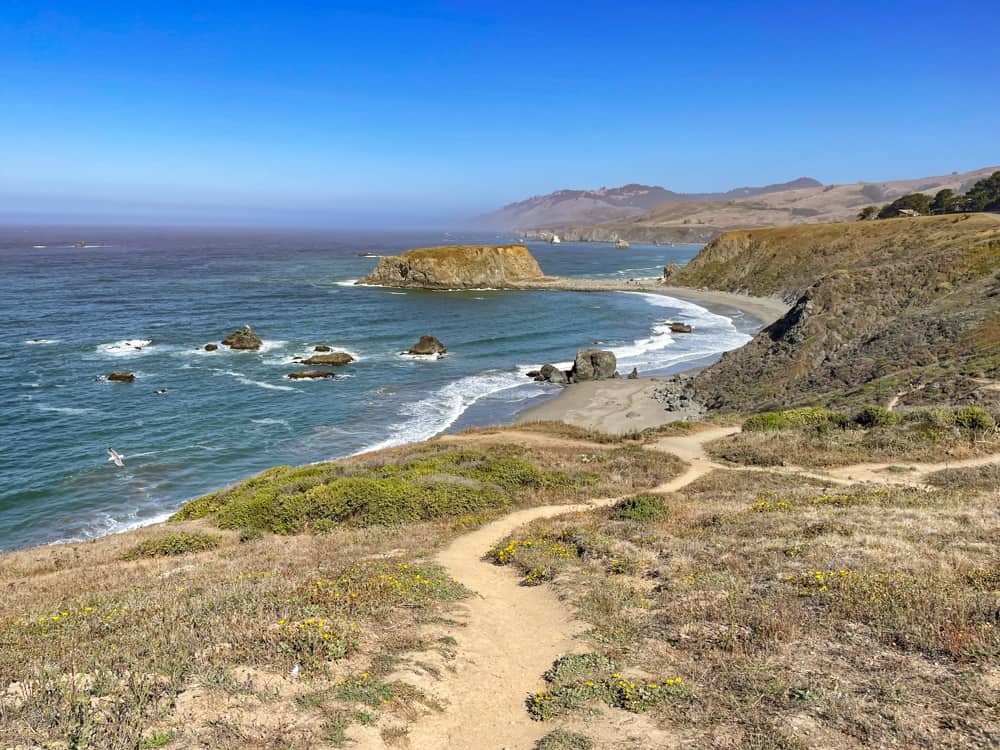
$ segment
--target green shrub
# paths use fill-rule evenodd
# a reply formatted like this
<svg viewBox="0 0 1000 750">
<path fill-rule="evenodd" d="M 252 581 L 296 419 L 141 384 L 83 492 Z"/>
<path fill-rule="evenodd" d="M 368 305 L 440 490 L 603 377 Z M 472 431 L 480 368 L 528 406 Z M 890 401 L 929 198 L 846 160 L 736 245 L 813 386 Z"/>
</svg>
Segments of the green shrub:
<svg viewBox="0 0 1000 750">
<path fill-rule="evenodd" d="M 956 425 L 963 429 L 974 431 L 989 431 L 995 429 L 996 425 L 995 421 L 992 415 L 983 408 L 972 406 L 961 408 L 954 413 L 954 420 Z"/>
<path fill-rule="evenodd" d="M 205 551 L 217 548 L 221 541 L 219 537 L 214 535 L 183 532 L 179 532 L 148 539 L 129 549 L 121 556 L 126 560 L 132 560 L 165 556 L 173 556 Z"/>
<path fill-rule="evenodd" d="M 847 421 L 846 415 L 819 407 L 805 407 L 775 412 L 764 412 L 753 415 L 744 422 L 742 430 L 749 432 L 762 432 L 797 428 L 843 426 Z"/>
<path fill-rule="evenodd" d="M 556 730 L 547 734 L 535 744 L 534 750 L 590 750 L 594 747 L 593 742 L 589 737 L 577 733 L 560 730 Z"/>
<path fill-rule="evenodd" d="M 856 424 L 866 429 L 877 427 L 881 427 L 890 426 L 900 421 L 900 416 L 883 407 L 875 405 L 870 405 L 863 408 L 859 413 L 855 415 L 852 421 Z"/>
<path fill-rule="evenodd" d="M 600 675 L 609 676 L 620 668 L 618 663 L 612 658 L 597 653 L 585 653 L 581 654 L 567 654 L 557 659 L 551 668 L 544 673 L 543 678 L 550 684 Z"/>
<path fill-rule="evenodd" d="M 669 511 L 662 497 L 654 494 L 643 493 L 620 501 L 612 508 L 612 517 L 619 520 L 643 523 L 658 520 L 668 515 Z"/>
</svg>

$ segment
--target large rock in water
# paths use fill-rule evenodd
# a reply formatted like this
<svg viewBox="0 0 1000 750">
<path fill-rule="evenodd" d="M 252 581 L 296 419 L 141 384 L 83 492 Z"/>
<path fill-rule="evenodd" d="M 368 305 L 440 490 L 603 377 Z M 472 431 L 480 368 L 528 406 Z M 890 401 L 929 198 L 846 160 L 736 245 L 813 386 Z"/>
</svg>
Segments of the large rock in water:
<svg viewBox="0 0 1000 750">
<path fill-rule="evenodd" d="M 342 352 L 334 352 L 327 354 L 317 354 L 303 360 L 302 364 L 316 366 L 314 365 L 329 366 L 340 366 L 348 364 L 354 361 L 354 358 L 349 354 Z"/>
<path fill-rule="evenodd" d="M 136 379 L 134 373 L 125 371 L 116 371 L 110 373 L 107 377 L 107 381 L 118 382 L 132 382 Z"/>
<path fill-rule="evenodd" d="M 258 350 L 262 344 L 262 340 L 256 334 L 248 324 L 240 331 L 236 331 L 225 338 L 221 343 L 235 350 Z"/>
<path fill-rule="evenodd" d="M 614 353 L 606 350 L 592 349 L 584 349 L 577 353 L 569 378 L 571 382 L 581 382 L 591 380 L 601 380 L 614 378 L 616 374 L 617 361 Z"/>
<path fill-rule="evenodd" d="M 537 262 L 524 245 L 504 246 L 446 246 L 414 249 L 397 256 L 381 257 L 374 271 L 358 283 L 365 284 L 398 287 L 414 287 L 434 289 L 503 288 L 522 282 L 539 280 L 544 277 Z"/>
<path fill-rule="evenodd" d="M 447 350 L 443 343 L 434 336 L 425 335 L 406 352 L 412 355 L 430 355 L 445 354 Z"/>
</svg>

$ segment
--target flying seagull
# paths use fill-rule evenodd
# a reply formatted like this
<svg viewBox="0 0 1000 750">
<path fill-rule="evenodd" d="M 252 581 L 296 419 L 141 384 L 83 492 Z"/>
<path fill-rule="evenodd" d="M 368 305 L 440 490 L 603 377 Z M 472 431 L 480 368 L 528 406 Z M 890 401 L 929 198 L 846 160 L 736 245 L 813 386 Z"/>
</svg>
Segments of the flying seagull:
<svg viewBox="0 0 1000 750">
<path fill-rule="evenodd" d="M 114 463 L 117 467 L 122 468 L 125 466 L 124 461 L 124 456 L 111 447 L 107 449 L 108 456 L 108 460 Z"/>
</svg>

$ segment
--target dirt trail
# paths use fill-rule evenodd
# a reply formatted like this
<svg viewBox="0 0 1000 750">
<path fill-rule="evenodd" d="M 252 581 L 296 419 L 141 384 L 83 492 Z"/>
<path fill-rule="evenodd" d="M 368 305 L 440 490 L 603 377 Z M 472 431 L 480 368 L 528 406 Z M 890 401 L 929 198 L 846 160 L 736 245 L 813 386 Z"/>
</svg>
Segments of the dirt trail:
<svg viewBox="0 0 1000 750">
<path fill-rule="evenodd" d="M 614 504 L 620 498 L 607 498 L 579 504 L 542 506 L 515 512 L 461 537 L 437 556 L 436 560 L 453 577 L 475 593 L 466 603 L 465 626 L 457 635 L 458 655 L 455 673 L 433 686 L 436 696 L 447 705 L 443 713 L 427 716 L 410 729 L 409 747 L 422 750 L 436 748 L 476 748 L 480 750 L 528 750 L 548 729 L 529 718 L 524 703 L 530 691 L 542 689 L 542 674 L 560 654 L 577 649 L 574 639 L 582 627 L 559 601 L 551 587 L 522 587 L 508 570 L 483 561 L 484 552 L 507 535 L 532 520 Z M 663 438 L 654 448 L 674 454 L 691 463 L 684 473 L 655 489 L 662 492 L 677 490 L 715 468 L 701 447 L 703 443 L 737 432 L 738 428 L 720 428 L 681 437 Z"/>
<path fill-rule="evenodd" d="M 557 657 L 580 648 L 574 639 L 582 628 L 550 587 L 522 587 L 509 571 L 481 559 L 492 545 L 532 520 L 611 505 L 621 498 L 603 498 L 580 504 L 539 506 L 513 513 L 459 538 L 437 556 L 436 561 L 453 577 L 475 593 L 466 603 L 464 627 L 456 633 L 458 644 L 454 671 L 442 680 L 421 686 L 446 706 L 442 712 L 427 715 L 412 726 L 408 736 L 409 747 L 415 750 L 474 748 L 481 750 L 528 750 L 549 728 L 531 720 L 524 705 L 528 694 L 543 688 L 541 676 Z M 683 436 L 661 438 L 651 448 L 680 457 L 689 465 L 683 474 L 655 488 L 659 492 L 675 491 L 716 469 L 745 469 L 714 463 L 704 450 L 703 444 L 740 431 L 738 427 L 721 427 Z M 888 465 L 876 464 L 840 467 L 823 474 L 785 467 L 789 471 L 844 484 L 859 481 L 918 483 L 924 475 L 939 468 L 978 465 L 998 460 L 996 456 L 947 463 L 914 465 L 914 473 L 904 478 L 878 471 Z M 548 438 L 547 442 L 575 444 L 579 441 Z M 525 432 L 528 443 L 543 436 Z"/>
</svg>

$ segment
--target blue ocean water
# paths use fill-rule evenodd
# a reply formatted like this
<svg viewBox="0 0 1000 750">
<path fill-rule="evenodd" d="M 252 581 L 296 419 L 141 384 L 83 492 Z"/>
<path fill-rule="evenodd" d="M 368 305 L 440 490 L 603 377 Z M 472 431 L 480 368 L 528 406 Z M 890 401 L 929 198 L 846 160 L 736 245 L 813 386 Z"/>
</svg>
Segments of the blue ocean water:
<svg viewBox="0 0 1000 750">
<path fill-rule="evenodd" d="M 0 549 L 92 537 L 161 519 L 187 500 L 275 464 L 298 464 L 421 439 L 471 425 L 509 422 L 521 408 L 558 392 L 558 387 L 533 383 L 523 373 L 545 362 L 568 362 L 579 348 L 596 344 L 616 350 L 622 371 L 665 372 L 743 344 L 750 324 L 666 297 L 626 293 L 404 291 L 353 286 L 377 261 L 358 252 L 395 253 L 411 247 L 458 242 L 497 242 L 511 237 L 427 233 L 262 232 L 207 230 L 5 228 L 0 237 Z M 566 276 L 651 276 L 671 259 L 683 264 L 697 252 L 697 246 L 635 246 L 622 252 L 607 244 L 530 244 L 545 273 Z M 289 381 L 293 360 L 321 343 L 357 356 L 333 381 Z M 246 324 L 252 325 L 266 343 L 260 352 L 204 351 L 203 346 Z M 450 350 L 446 358 L 427 360 L 400 356 L 422 333 L 438 336 Z M 672 337 L 662 324 L 669 319 L 695 322 L 694 334 Z M 114 370 L 134 371 L 134 384 L 109 383 L 98 378 Z M 109 445 L 126 456 L 122 470 L 105 459 Z"/>
</svg>

